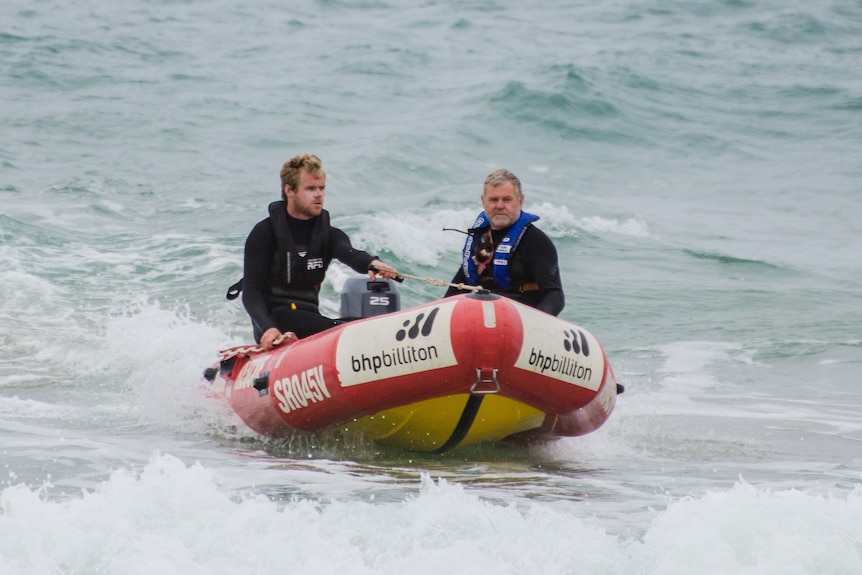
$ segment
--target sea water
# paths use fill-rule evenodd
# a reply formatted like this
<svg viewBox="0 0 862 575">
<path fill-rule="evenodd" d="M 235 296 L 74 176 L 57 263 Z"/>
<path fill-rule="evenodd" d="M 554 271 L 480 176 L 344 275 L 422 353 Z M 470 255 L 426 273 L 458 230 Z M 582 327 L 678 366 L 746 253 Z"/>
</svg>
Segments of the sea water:
<svg viewBox="0 0 862 575">
<path fill-rule="evenodd" d="M 852 0 L 580 1 L 303 1 L 149 0 L 145 2 L 3 1 L 0 40 L 0 574 L 298 573 L 853 574 L 862 572 L 862 75 L 862 4 Z M 507 167 L 522 179 L 527 205 L 558 247 L 567 303 L 561 315 L 596 334 L 626 390 L 601 430 L 539 447 L 480 446 L 432 456 L 389 451 L 339 433 L 274 442 L 254 435 L 227 408 L 204 397 L 199 378 L 219 349 L 250 342 L 252 332 L 242 305 L 223 296 L 240 275 L 244 237 L 278 195 L 281 162 L 304 150 L 319 154 L 328 173 L 326 206 L 355 244 L 411 275 L 449 280 L 456 270 L 463 235 L 442 228 L 466 229 L 478 212 L 482 180 L 493 169 Z M 354 272 L 334 263 L 322 290 L 324 312 L 337 317 L 339 288 Z M 410 279 L 400 286 L 403 308 L 438 298 L 444 289 Z"/>
</svg>

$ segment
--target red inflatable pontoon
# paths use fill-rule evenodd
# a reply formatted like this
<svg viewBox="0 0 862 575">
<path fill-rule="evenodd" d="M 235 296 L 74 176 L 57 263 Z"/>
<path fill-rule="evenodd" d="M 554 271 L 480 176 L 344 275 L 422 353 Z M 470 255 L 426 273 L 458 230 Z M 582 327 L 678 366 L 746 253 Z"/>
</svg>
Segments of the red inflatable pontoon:
<svg viewBox="0 0 862 575">
<path fill-rule="evenodd" d="M 600 427 L 611 414 L 619 390 L 613 372 L 599 341 L 584 328 L 503 297 L 481 291 L 354 321 L 264 353 L 241 347 L 222 352 L 222 359 L 204 373 L 212 394 L 225 398 L 249 427 L 266 436 L 281 437 L 300 432 L 320 432 L 340 426 L 357 431 L 379 443 L 413 451 L 440 452 L 462 445 L 507 439 L 538 440 L 586 434 Z"/>
</svg>

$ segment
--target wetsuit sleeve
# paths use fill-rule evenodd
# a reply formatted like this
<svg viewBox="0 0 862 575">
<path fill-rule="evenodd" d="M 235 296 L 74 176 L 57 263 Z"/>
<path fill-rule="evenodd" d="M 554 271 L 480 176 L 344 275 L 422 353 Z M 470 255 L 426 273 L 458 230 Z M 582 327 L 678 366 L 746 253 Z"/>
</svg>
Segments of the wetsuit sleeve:
<svg viewBox="0 0 862 575">
<path fill-rule="evenodd" d="M 244 254 L 244 269 L 242 299 L 243 304 L 253 323 L 258 329 L 261 334 L 276 325 L 269 312 L 265 297 L 268 271 L 274 254 L 277 250 L 277 241 L 272 231 L 272 225 L 269 219 L 265 219 L 257 224 L 252 230 L 246 240 Z"/>
<path fill-rule="evenodd" d="M 527 268 L 539 287 L 538 302 L 533 306 L 542 311 L 555 316 L 561 312 L 566 304 L 561 280 L 557 250 L 551 240 L 543 231 L 531 226 L 527 231 L 515 252 Z"/>
<path fill-rule="evenodd" d="M 338 228 L 331 227 L 330 236 L 330 248 L 332 256 L 359 273 L 366 273 L 370 264 L 377 257 L 371 255 L 364 251 L 353 248 L 349 238 L 345 232 Z"/>
</svg>

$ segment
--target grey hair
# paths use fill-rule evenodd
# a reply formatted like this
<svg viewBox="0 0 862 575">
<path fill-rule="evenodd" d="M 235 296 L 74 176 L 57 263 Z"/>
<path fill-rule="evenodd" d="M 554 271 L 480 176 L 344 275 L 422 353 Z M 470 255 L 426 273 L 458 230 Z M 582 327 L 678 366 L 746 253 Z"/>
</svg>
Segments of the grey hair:
<svg viewBox="0 0 862 575">
<path fill-rule="evenodd" d="M 495 187 L 505 184 L 507 182 L 511 182 L 515 190 L 518 197 L 523 196 L 522 192 L 521 183 L 518 177 L 507 169 L 498 169 L 487 176 L 483 185 Z"/>
</svg>

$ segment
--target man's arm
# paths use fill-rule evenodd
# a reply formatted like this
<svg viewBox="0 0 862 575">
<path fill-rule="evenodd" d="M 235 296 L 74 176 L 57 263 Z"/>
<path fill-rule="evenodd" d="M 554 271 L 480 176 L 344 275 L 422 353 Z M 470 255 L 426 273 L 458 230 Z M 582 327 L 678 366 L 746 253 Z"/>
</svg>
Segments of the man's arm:
<svg viewBox="0 0 862 575">
<path fill-rule="evenodd" d="M 525 234 L 518 249 L 521 253 L 522 259 L 539 286 L 539 300 L 535 307 L 544 312 L 556 316 L 562 311 L 565 305 L 565 300 L 560 273 L 558 255 L 552 240 L 542 231 L 532 226 Z"/>
<path fill-rule="evenodd" d="M 353 248 L 348 235 L 340 229 L 335 227 L 331 227 L 330 236 L 330 245 L 331 255 L 358 273 L 367 273 L 370 263 L 377 258 L 364 251 Z"/>
<path fill-rule="evenodd" d="M 277 248 L 277 244 L 269 218 L 257 224 L 252 230 L 246 240 L 244 254 L 244 267 L 242 301 L 245 308 L 254 323 L 262 333 L 276 326 L 269 312 L 265 297 L 267 277 L 272 258 Z"/>
</svg>

